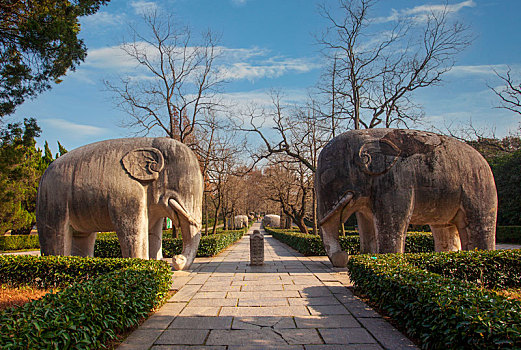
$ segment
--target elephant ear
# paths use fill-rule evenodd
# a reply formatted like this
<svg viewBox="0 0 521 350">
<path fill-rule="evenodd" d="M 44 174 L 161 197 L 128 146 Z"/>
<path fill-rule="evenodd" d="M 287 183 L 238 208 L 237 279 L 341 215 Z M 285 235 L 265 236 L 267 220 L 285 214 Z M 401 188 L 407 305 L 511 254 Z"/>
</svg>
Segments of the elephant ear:
<svg viewBox="0 0 521 350">
<path fill-rule="evenodd" d="M 386 173 L 396 163 L 401 152 L 399 148 L 390 141 L 383 139 L 374 141 L 370 141 L 363 144 L 359 151 L 358 160 L 363 172 L 369 175 L 380 175 Z"/>
<path fill-rule="evenodd" d="M 155 148 L 139 148 L 141 149 L 136 149 L 129 152 L 122 158 L 122 163 L 127 172 L 134 178 L 138 180 L 145 181 L 156 180 L 159 176 L 160 171 L 164 168 L 164 158 L 161 152 Z"/>
</svg>

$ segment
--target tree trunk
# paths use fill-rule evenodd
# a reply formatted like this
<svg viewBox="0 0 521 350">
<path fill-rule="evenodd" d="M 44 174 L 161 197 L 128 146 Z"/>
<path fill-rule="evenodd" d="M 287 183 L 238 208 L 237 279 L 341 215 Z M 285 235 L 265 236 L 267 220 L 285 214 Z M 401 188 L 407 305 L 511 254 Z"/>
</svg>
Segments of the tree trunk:
<svg viewBox="0 0 521 350">
<path fill-rule="evenodd" d="M 296 225 L 298 226 L 299 230 L 303 233 L 308 234 L 308 230 L 306 225 L 304 221 L 304 217 L 297 217 L 299 218 L 294 218 L 298 220 L 294 220 Z"/>
<path fill-rule="evenodd" d="M 207 237 L 208 233 L 208 203 L 207 194 L 205 191 L 204 195 L 204 199 L 205 213 L 205 234 Z"/>
</svg>

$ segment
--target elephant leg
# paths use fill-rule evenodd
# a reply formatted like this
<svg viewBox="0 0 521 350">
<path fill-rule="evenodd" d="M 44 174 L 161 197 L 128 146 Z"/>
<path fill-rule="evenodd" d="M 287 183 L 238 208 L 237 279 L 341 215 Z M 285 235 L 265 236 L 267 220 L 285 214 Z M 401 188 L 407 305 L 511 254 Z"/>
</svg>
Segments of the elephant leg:
<svg viewBox="0 0 521 350">
<path fill-rule="evenodd" d="M 468 250 L 468 239 L 469 235 L 467 222 L 466 220 L 465 213 L 460 209 L 457 213 L 455 217 L 452 221 L 456 225 L 458 232 L 460 240 L 460 249 L 467 250 Z"/>
<path fill-rule="evenodd" d="M 48 211 L 46 217 L 40 217 L 38 223 L 37 223 L 41 254 L 44 255 L 58 255 L 67 256 L 71 255 L 72 241 L 72 229 L 70 225 L 68 210 L 67 208 L 60 208 L 58 207 L 52 211 Z"/>
<path fill-rule="evenodd" d="M 461 250 L 462 245 L 459 236 L 457 227 L 453 224 L 446 224 L 444 225 L 430 225 L 431 230 L 433 234 L 435 247 L 435 252 L 452 251 L 456 251 Z"/>
<path fill-rule="evenodd" d="M 361 212 L 357 212 L 356 215 L 357 220 L 360 239 L 360 247 L 361 253 L 377 253 L 377 244 L 375 232 L 374 220 L 371 213 Z"/>
<path fill-rule="evenodd" d="M 467 198 L 464 194 L 462 202 L 464 217 L 464 222 L 466 223 L 467 243 L 464 247 L 464 249 L 471 250 L 477 249 L 484 250 L 495 250 L 496 221 L 497 211 L 496 201 L 487 199 L 486 197 L 478 200 L 472 200 L 472 198 Z"/>
<path fill-rule="evenodd" d="M 88 257 L 94 257 L 94 250 L 97 233 L 95 232 L 86 233 L 74 232 L 72 235 L 72 246 L 71 255 L 77 256 Z"/>
<path fill-rule="evenodd" d="M 339 223 L 341 223 L 340 213 L 337 213 L 325 222 L 321 224 L 320 230 L 325 250 L 333 266 L 338 267 L 346 267 L 348 260 L 348 254 L 343 251 L 339 243 Z"/>
<path fill-rule="evenodd" d="M 375 219 L 375 227 L 378 253 L 403 253 L 405 248 L 405 239 L 411 216 L 414 208 L 412 190 L 409 191 L 403 190 L 399 193 L 386 193 L 373 203 L 373 216 Z"/>
<path fill-rule="evenodd" d="M 149 259 L 148 215 L 145 207 L 136 206 L 124 212 L 117 212 L 116 209 L 111 209 L 111 215 L 116 233 L 120 244 L 122 255 L 125 258 L 136 258 Z"/>
<path fill-rule="evenodd" d="M 162 230 L 163 226 L 164 218 L 160 218 L 150 225 L 149 230 L 149 259 L 160 260 L 163 258 L 162 253 Z"/>
</svg>

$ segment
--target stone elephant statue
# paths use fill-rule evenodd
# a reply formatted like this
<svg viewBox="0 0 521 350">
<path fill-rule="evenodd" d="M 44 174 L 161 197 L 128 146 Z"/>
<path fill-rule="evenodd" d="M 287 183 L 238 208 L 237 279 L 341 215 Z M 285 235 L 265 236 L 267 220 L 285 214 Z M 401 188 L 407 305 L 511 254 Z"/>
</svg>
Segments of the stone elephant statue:
<svg viewBox="0 0 521 350">
<path fill-rule="evenodd" d="M 162 259 L 162 234 L 163 218 L 168 217 L 182 230 L 183 252 L 173 258 L 174 268 L 180 270 L 188 268 L 195 258 L 201 234 L 203 180 L 196 156 L 186 145 L 169 138 L 129 138 L 103 141 L 87 145 L 71 151 L 52 162 L 41 178 L 38 193 L 37 214 L 37 224 L 42 255 L 68 255 L 93 256 L 96 232 L 116 231 L 123 257 Z"/>
<path fill-rule="evenodd" d="M 356 212 L 360 237 L 361 252 L 366 253 L 395 253 L 404 251 L 406 233 L 409 224 L 430 225 L 434 239 L 436 251 L 446 251 L 480 249 L 495 250 L 495 230 L 497 210 L 497 193 L 492 173 L 486 160 L 469 145 L 449 137 L 423 131 L 392 129 L 369 129 L 348 131 L 331 140 L 320 153 L 315 177 L 320 233 L 328 256 L 334 266 L 346 266 L 347 254 L 340 249 L 338 227 Z"/>
<path fill-rule="evenodd" d="M 238 215 L 234 217 L 235 229 L 240 229 L 246 227 L 248 227 L 248 216 L 244 215 Z"/>
<path fill-rule="evenodd" d="M 272 228 L 279 228 L 280 226 L 280 217 L 279 215 L 271 214 L 267 214 L 269 215 L 265 215 L 262 222 L 263 224 L 263 226 L 268 226 Z"/>
</svg>

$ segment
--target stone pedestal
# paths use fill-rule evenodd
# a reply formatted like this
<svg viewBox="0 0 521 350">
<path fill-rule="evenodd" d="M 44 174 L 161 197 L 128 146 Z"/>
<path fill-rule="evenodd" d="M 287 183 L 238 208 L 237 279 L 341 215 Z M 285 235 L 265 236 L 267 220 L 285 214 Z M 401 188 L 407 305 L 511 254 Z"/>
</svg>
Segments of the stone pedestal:
<svg viewBox="0 0 521 350">
<path fill-rule="evenodd" d="M 250 265 L 256 266 L 263 265 L 264 261 L 264 238 L 262 233 L 258 230 L 254 230 L 253 234 L 251 234 L 250 239 Z"/>
</svg>

